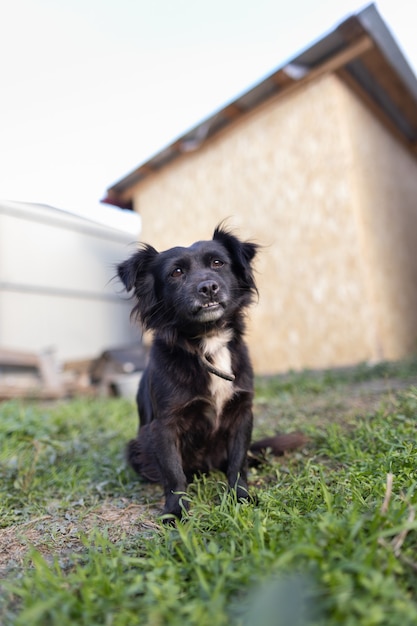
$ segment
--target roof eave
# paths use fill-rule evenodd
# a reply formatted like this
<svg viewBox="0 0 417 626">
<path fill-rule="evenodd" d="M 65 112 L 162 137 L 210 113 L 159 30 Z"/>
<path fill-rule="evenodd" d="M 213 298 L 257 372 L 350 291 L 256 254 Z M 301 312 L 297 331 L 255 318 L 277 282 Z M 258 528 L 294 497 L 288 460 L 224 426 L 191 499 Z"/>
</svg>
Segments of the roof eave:
<svg viewBox="0 0 417 626">
<path fill-rule="evenodd" d="M 273 97 L 282 94 L 287 94 L 326 73 L 334 72 L 355 90 L 397 137 L 416 153 L 417 139 L 417 80 L 395 41 L 373 4 L 344 21 L 338 26 L 252 88 L 196 126 L 109 188 L 106 197 L 101 201 L 124 208 L 132 208 L 132 197 L 129 190 L 182 154 L 197 150 L 214 136 L 234 121 Z"/>
</svg>

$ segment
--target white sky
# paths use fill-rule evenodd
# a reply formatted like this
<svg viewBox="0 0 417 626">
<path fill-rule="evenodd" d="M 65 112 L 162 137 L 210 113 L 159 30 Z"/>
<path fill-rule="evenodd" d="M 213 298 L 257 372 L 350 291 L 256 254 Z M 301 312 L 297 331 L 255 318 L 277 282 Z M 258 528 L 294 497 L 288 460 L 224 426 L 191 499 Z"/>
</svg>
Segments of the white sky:
<svg viewBox="0 0 417 626">
<path fill-rule="evenodd" d="M 0 199 L 44 203 L 112 222 L 125 230 L 132 228 L 132 215 L 98 203 L 107 188 L 171 141 L 267 75 L 331 29 L 348 15 L 362 9 L 366 3 L 348 0 L 127 0 L 13 0 L 1 3 L 0 12 Z M 410 0 L 381 0 L 375 4 L 413 69 L 417 73 L 416 4 Z"/>
</svg>

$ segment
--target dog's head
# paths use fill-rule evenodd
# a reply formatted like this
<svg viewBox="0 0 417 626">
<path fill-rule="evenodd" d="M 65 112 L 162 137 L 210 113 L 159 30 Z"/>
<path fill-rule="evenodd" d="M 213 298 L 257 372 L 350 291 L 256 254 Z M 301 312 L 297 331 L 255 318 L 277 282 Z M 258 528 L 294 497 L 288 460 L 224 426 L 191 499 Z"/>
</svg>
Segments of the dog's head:
<svg viewBox="0 0 417 626">
<path fill-rule="evenodd" d="M 134 290 L 136 304 L 132 313 L 138 316 L 145 328 L 161 331 L 165 330 L 191 336 L 205 331 L 209 327 L 221 326 L 239 316 L 245 307 L 249 305 L 256 291 L 252 263 L 258 248 L 256 244 L 242 241 L 221 226 L 215 229 L 212 240 L 196 242 L 189 247 L 177 247 L 158 253 L 153 247 L 146 244 L 130 258 L 118 266 L 118 275 L 127 291 Z"/>
</svg>

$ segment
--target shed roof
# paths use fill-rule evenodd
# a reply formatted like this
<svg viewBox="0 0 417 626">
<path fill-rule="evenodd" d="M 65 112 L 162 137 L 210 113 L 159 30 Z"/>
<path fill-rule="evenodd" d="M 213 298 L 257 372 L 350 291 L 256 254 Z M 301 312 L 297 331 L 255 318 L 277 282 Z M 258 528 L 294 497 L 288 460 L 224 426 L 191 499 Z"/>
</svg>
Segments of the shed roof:
<svg viewBox="0 0 417 626">
<path fill-rule="evenodd" d="M 198 149 L 225 128 L 272 97 L 286 94 L 327 73 L 335 73 L 348 84 L 391 132 L 417 156 L 417 79 L 375 6 L 371 4 L 356 14 L 352 15 L 290 61 L 276 70 L 265 79 L 190 130 L 110 187 L 102 202 L 128 209 L 133 209 L 130 189 L 181 155 Z"/>
</svg>

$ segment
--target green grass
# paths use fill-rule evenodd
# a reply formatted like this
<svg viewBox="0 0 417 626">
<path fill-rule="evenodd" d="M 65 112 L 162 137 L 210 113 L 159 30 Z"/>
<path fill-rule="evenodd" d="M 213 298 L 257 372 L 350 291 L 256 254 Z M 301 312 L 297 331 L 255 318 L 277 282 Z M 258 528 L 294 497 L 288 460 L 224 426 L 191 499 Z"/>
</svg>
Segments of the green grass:
<svg viewBox="0 0 417 626">
<path fill-rule="evenodd" d="M 0 566 L 2 573 L 0 622 L 6 626 L 132 625 L 231 626 L 380 625 L 404 626 L 417 624 L 417 465 L 416 461 L 417 369 L 414 362 L 357 368 L 343 372 L 304 373 L 258 380 L 255 410 L 258 435 L 296 428 L 308 433 L 309 441 L 305 448 L 251 471 L 250 482 L 259 499 L 256 506 L 236 502 L 226 489 L 222 474 L 200 478 L 190 488 L 191 516 L 175 528 L 162 528 L 157 517 L 161 506 L 161 488 L 143 484 L 124 465 L 123 446 L 136 430 L 135 406 L 123 400 L 81 400 L 48 406 L 10 402 L 0 406 Z M 393 476 L 392 489 L 387 488 L 387 476 Z"/>
</svg>

